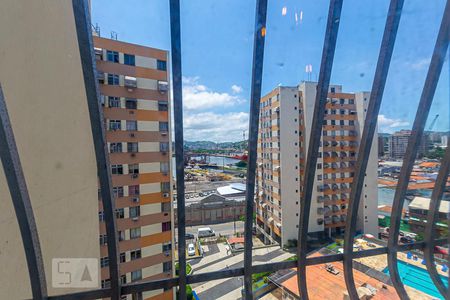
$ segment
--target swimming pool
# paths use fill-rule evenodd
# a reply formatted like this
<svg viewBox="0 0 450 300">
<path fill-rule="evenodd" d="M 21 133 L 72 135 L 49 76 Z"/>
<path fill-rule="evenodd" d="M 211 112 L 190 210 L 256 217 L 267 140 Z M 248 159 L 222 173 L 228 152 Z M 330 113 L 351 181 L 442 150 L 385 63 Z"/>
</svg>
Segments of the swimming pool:
<svg viewBox="0 0 450 300">
<path fill-rule="evenodd" d="M 398 267 L 400 276 L 404 284 L 409 286 L 415 289 L 423 292 L 429 295 L 440 299 L 444 299 L 441 295 L 438 290 L 435 286 L 433 282 L 426 269 L 420 268 L 403 261 L 398 261 Z M 448 282 L 447 277 L 440 276 L 445 285 L 448 286 Z M 383 270 L 384 273 L 389 274 L 388 267 Z"/>
</svg>

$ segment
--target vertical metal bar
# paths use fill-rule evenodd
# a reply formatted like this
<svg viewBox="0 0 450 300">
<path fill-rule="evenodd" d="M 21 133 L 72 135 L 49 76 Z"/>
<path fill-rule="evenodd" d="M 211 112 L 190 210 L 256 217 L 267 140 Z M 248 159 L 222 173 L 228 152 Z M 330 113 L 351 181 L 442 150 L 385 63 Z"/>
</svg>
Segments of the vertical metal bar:
<svg viewBox="0 0 450 300">
<path fill-rule="evenodd" d="M 389 8 L 384 32 L 373 83 L 371 92 L 360 145 L 357 158 L 355 173 L 351 187 L 351 191 L 349 204 L 347 212 L 347 218 L 344 245 L 344 258 L 343 262 L 345 282 L 351 299 L 358 299 L 358 296 L 353 275 L 353 245 L 360 200 L 370 153 L 374 136 L 376 131 L 377 119 L 381 104 L 386 81 L 394 47 L 402 10 L 404 0 L 391 0 Z"/>
<path fill-rule="evenodd" d="M 444 158 L 442 159 L 440 168 L 431 197 L 430 206 L 427 217 L 427 221 L 425 231 L 425 242 L 424 257 L 427 269 L 434 283 L 442 295 L 446 300 L 450 299 L 449 289 L 445 287 L 436 269 L 434 255 L 435 240 L 436 224 L 439 220 L 439 209 L 447 181 L 450 169 L 450 143 L 448 142 Z"/>
<path fill-rule="evenodd" d="M 109 268 L 111 287 L 111 300 L 118 300 L 120 297 L 120 288 L 119 258 L 117 229 L 115 218 L 115 204 L 112 189 L 112 184 L 108 152 L 104 129 L 104 120 L 102 108 L 100 100 L 96 74 L 96 68 L 92 37 L 90 17 L 88 5 L 86 0 L 72 0 L 72 3 L 74 15 L 83 74 L 87 101 L 97 164 L 97 169 L 101 191 L 101 195 L 105 217 L 107 240 L 109 263 Z"/>
<path fill-rule="evenodd" d="M 254 200 L 255 180 L 257 153 L 257 145 L 259 122 L 260 105 L 264 52 L 264 48 L 266 32 L 267 0 L 257 0 L 256 5 L 255 27 L 254 34 L 253 54 L 252 71 L 250 105 L 249 132 L 249 137 L 248 144 L 249 150 L 247 171 L 246 194 L 246 209 L 244 249 L 244 276 L 245 298 L 248 300 L 253 299 L 252 292 L 252 234 L 253 220 Z"/>
<path fill-rule="evenodd" d="M 171 46 L 173 93 L 174 119 L 175 147 L 176 169 L 177 201 L 178 246 L 179 268 L 179 299 L 186 299 L 186 256 L 185 225 L 185 188 L 184 175 L 183 122 L 183 118 L 182 79 L 181 43 L 180 0 L 170 0 L 170 12 Z"/>
<path fill-rule="evenodd" d="M 0 157 L 8 185 L 20 230 L 26 258 L 30 280 L 33 299 L 45 299 L 47 296 L 47 289 L 45 273 L 39 239 L 30 198 L 22 168 L 18 151 L 10 121 L 2 88 L 0 83 Z"/>
<path fill-rule="evenodd" d="M 319 78 L 315 100 L 314 112 L 306 162 L 303 191 L 301 194 L 301 208 L 299 220 L 298 245 L 297 251 L 298 257 L 298 267 L 297 271 L 298 285 L 301 299 L 308 300 L 306 277 L 307 237 L 311 203 L 313 189 L 320 141 L 322 132 L 322 125 L 325 113 L 325 109 L 335 51 L 343 0 L 331 0 L 330 2 L 320 69 Z"/>
<path fill-rule="evenodd" d="M 432 57 L 418 107 L 411 134 L 409 139 L 394 198 L 389 234 L 388 247 L 388 266 L 391 279 L 394 286 L 401 299 L 409 299 L 409 298 L 399 275 L 397 263 L 398 240 L 403 204 L 411 173 L 415 160 L 420 142 L 423 135 L 425 125 L 445 58 L 446 52 L 448 47 L 449 39 L 450 11 L 450 0 L 448 0 L 444 12 L 438 35 Z"/>
</svg>

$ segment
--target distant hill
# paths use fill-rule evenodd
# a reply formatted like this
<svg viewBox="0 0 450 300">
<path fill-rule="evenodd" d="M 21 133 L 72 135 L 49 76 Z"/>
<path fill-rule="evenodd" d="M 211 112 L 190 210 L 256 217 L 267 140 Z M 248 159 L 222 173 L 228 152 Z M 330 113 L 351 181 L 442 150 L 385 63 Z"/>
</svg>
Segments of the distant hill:
<svg viewBox="0 0 450 300">
<path fill-rule="evenodd" d="M 247 148 L 247 141 L 231 142 L 225 142 L 217 143 L 210 141 L 185 141 L 184 144 L 185 149 L 192 150 L 197 150 L 201 149 L 210 150 L 230 149 L 235 149 L 239 150 L 242 149 L 246 150 Z"/>
</svg>

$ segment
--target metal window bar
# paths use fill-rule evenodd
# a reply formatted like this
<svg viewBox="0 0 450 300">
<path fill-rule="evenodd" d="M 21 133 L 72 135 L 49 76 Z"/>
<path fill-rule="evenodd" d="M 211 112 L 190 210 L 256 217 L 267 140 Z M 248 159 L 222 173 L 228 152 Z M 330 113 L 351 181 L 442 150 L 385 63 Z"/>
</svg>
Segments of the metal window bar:
<svg viewBox="0 0 450 300">
<path fill-rule="evenodd" d="M 353 247 L 357 218 L 363 186 L 371 148 L 377 125 L 377 118 L 380 108 L 385 85 L 399 25 L 404 0 L 391 0 L 389 8 L 386 23 L 374 78 L 362 135 L 356 163 L 355 172 L 351 186 L 350 200 L 347 210 L 347 215 L 345 236 L 344 243 L 344 276 L 348 292 L 351 299 L 359 299 L 354 281 L 353 270 Z"/>
<path fill-rule="evenodd" d="M 299 234 L 299 259 L 295 261 L 288 261 L 258 265 L 252 265 L 251 260 L 251 234 L 251 217 L 247 218 L 245 227 L 246 241 L 245 256 L 246 260 L 243 267 L 187 276 L 181 274 L 184 268 L 180 268 L 180 277 L 121 285 L 118 279 L 117 238 L 115 231 L 114 206 L 112 199 L 111 181 L 102 125 L 102 115 L 95 78 L 95 70 L 89 14 L 85 0 L 79 1 L 73 0 L 74 13 L 92 128 L 99 176 L 101 183 L 108 237 L 108 249 L 112 278 L 111 287 L 56 296 L 47 296 L 44 270 L 40 252 L 38 235 L 33 218 L 33 213 L 11 128 L 5 102 L 0 88 L 0 143 L 8 147 L 0 147 L 0 154 L 19 224 L 26 253 L 31 285 L 34 299 L 94 299 L 108 297 L 115 299 L 123 295 L 152 290 L 179 286 L 181 296 L 185 291 L 185 284 L 202 282 L 245 275 L 247 282 L 252 273 L 265 272 L 297 267 L 299 275 L 305 278 L 307 266 L 339 261 L 346 263 L 352 259 L 384 254 L 389 254 L 388 264 L 392 275 L 398 276 L 396 268 L 396 252 L 417 249 L 428 251 L 433 247 L 448 243 L 447 239 L 433 240 L 434 234 L 429 235 L 427 241 L 408 244 L 399 244 L 391 237 L 389 246 L 356 252 L 347 251 L 343 254 L 339 254 L 317 257 L 307 257 L 306 239 L 310 202 L 307 190 L 302 196 L 303 200 L 301 213 L 305 218 L 301 220 Z M 402 176 L 396 192 L 393 213 L 398 215 L 403 203 L 403 197 L 398 196 L 406 191 L 408 181 L 403 179 L 410 174 L 409 166 L 414 160 L 419 136 L 421 136 L 443 62 L 443 57 L 448 46 L 449 0 L 446 7 L 432 60 L 423 91 L 402 171 Z M 342 0 L 331 0 L 318 87 L 316 106 L 314 112 L 314 130 L 320 133 L 324 112 L 324 105 L 327 94 L 342 4 Z M 182 147 L 182 125 L 180 17 L 179 0 L 170 0 L 172 51 L 172 69 L 174 73 L 174 98 L 178 107 L 175 112 L 176 128 L 176 147 Z M 251 116 L 258 116 L 260 94 L 267 0 L 258 0 L 257 4 L 252 84 Z M 449 149 L 447 150 L 432 198 L 432 208 L 437 205 L 444 173 L 448 173 Z M 310 146 L 308 157 L 309 164 L 307 170 L 313 169 L 304 180 L 310 182 L 315 170 L 310 158 L 317 160 L 319 139 L 312 139 L 316 145 Z M 252 157 L 256 158 L 256 139 L 258 132 L 258 121 L 254 118 L 250 120 L 251 127 L 250 149 L 254 150 Z M 389 57 L 380 58 L 383 51 L 388 55 L 390 50 L 382 47 L 377 67 L 377 73 L 385 60 L 383 72 L 387 72 Z M 373 98 L 381 101 L 382 87 L 376 84 L 378 78 L 376 73 L 372 90 L 380 93 Z M 299 289 L 303 299 L 308 299 L 305 280 L 299 281 Z M 401 297 L 407 300 L 407 295 L 402 293 L 403 286 L 399 280 L 394 284 Z M 253 208 L 253 191 L 247 194 L 247 207 Z M 177 157 L 177 178 L 185 171 L 178 166 L 182 160 L 182 155 Z M 399 220 L 395 219 L 396 224 L 391 224 L 391 232 L 395 232 L 398 238 Z M 252 299 L 252 291 L 246 282 L 245 299 Z M 256 163 L 249 167 L 248 173 L 254 177 Z M 184 241 L 184 225 L 179 232 L 179 242 Z M 184 183 L 181 179 L 178 193 L 184 193 Z M 371 109 L 375 112 L 379 101 L 374 101 Z M 179 215 L 184 213 L 184 206 L 178 205 Z M 427 231 L 432 227 L 433 222 L 428 222 Z M 371 135 L 367 133 L 366 138 L 369 144 Z M 247 182 L 247 188 L 255 186 Z M 384 86 L 384 80 L 380 80 L 379 84 Z M 372 114 L 370 118 L 376 118 L 376 114 Z M 354 187 L 351 194 L 357 193 Z M 433 214 L 429 213 L 429 218 L 433 218 Z M 364 169 L 359 164 L 360 172 Z M 388 18 L 395 16 L 389 13 Z M 360 153 L 366 153 L 363 148 Z"/>
<path fill-rule="evenodd" d="M 436 230 L 436 223 L 439 219 L 439 209 L 443 195 L 447 182 L 450 169 L 450 143 L 448 142 L 444 158 L 441 162 L 441 165 L 431 197 L 430 206 L 427 217 L 427 222 L 425 230 L 425 240 L 426 246 L 424 252 L 424 257 L 427 269 L 435 285 L 444 298 L 448 300 L 450 297 L 450 292 L 449 288 L 446 288 L 440 278 L 435 266 L 434 247 L 434 233 Z"/>
<path fill-rule="evenodd" d="M 304 189 L 301 195 L 299 223 L 298 241 L 297 256 L 298 254 L 297 277 L 300 295 L 301 299 L 308 300 L 308 294 L 306 276 L 307 238 L 310 212 L 317 163 L 321 138 L 322 126 L 325 114 L 325 109 L 329 86 L 340 21 L 340 17 L 342 9 L 343 0 L 331 0 L 330 2 L 327 22 L 318 82 L 317 86 L 310 138 L 308 147 L 307 158 L 303 182 Z"/>
<path fill-rule="evenodd" d="M 104 119 L 96 75 L 97 74 L 89 11 L 88 2 L 82 1 L 72 0 L 72 4 L 75 22 L 83 74 L 87 101 L 97 164 L 97 169 L 105 218 L 107 238 L 107 242 L 109 265 L 109 270 L 111 287 L 109 296 L 111 300 L 119 300 L 121 285 L 119 267 L 119 257 L 118 238 L 115 214 L 115 203 L 113 195 L 113 188 L 110 170 L 109 155 L 107 144 L 105 136 Z"/>
<path fill-rule="evenodd" d="M 397 263 L 398 241 L 402 209 L 411 174 L 417 154 L 420 141 L 423 135 L 425 125 L 443 65 L 449 42 L 450 10 L 450 0 L 448 0 L 445 7 L 439 31 L 428 71 L 420 99 L 411 134 L 409 137 L 406 151 L 400 173 L 392 207 L 392 214 L 389 232 L 388 247 L 388 266 L 391 279 L 394 286 L 401 299 L 410 299 L 401 280 Z"/>
</svg>

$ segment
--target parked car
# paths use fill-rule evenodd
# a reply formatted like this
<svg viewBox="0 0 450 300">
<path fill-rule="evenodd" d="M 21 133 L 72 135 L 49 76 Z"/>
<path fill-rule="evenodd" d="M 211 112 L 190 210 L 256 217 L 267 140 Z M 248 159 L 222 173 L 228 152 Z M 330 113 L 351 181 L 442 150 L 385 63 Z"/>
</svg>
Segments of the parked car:
<svg viewBox="0 0 450 300">
<path fill-rule="evenodd" d="M 215 232 L 209 227 L 205 227 L 203 228 L 199 228 L 198 231 L 198 238 L 210 237 L 215 236 Z"/>
<path fill-rule="evenodd" d="M 188 243 L 188 256 L 194 256 L 195 254 L 195 248 L 194 244 L 190 243 L 189 245 Z"/>
<path fill-rule="evenodd" d="M 185 236 L 186 240 L 195 239 L 195 238 L 194 234 L 188 233 L 186 233 Z"/>
</svg>

